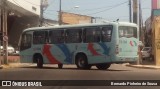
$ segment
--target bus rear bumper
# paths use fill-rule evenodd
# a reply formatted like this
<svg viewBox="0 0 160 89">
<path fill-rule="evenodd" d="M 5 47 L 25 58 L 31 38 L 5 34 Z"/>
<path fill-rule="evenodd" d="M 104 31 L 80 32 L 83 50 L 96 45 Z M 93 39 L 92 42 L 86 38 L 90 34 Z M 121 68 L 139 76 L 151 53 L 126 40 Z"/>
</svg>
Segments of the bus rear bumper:
<svg viewBox="0 0 160 89">
<path fill-rule="evenodd" d="M 138 62 L 136 61 L 140 59 L 136 56 L 134 57 L 116 57 L 116 58 L 112 60 L 112 62 L 117 63 L 133 63 Z"/>
</svg>

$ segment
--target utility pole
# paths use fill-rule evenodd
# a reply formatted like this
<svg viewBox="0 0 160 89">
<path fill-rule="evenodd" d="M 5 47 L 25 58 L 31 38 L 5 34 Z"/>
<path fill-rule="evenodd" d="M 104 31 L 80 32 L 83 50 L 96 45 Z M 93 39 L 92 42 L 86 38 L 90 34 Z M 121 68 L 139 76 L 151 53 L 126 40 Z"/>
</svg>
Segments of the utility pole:
<svg viewBox="0 0 160 89">
<path fill-rule="evenodd" d="M 62 5 L 61 0 L 59 0 L 59 25 L 62 25 L 62 14 L 61 5 L 61 3 Z"/>
<path fill-rule="evenodd" d="M 132 2 L 133 1 L 129 0 L 129 22 L 132 22 L 132 10 L 131 5 L 132 7 Z"/>
<path fill-rule="evenodd" d="M 0 0 L 0 34 L 1 32 L 0 39 L 0 66 L 1 68 L 2 60 L 1 53 L 2 49 L 1 51 L 1 47 L 2 39 L 1 41 L 2 35 L 2 24 L 1 26 L 2 22 L 1 24 L 2 20 L 1 17 L 2 19 L 2 0 Z"/>
<path fill-rule="evenodd" d="M 43 0 L 41 0 L 40 3 L 40 27 L 43 26 Z"/>
<path fill-rule="evenodd" d="M 133 2 L 133 23 L 136 23 L 136 25 L 138 20 L 137 19 L 137 10 L 138 12 L 137 7 L 137 0 L 132 0 Z"/>
<path fill-rule="evenodd" d="M 140 35 L 139 33 L 140 37 L 139 35 L 141 42 L 142 40 L 142 26 L 143 28 L 142 21 L 142 13 L 141 4 L 141 0 L 139 0 L 139 27 Z"/>
<path fill-rule="evenodd" d="M 3 37 L 3 52 L 4 64 L 8 64 L 8 50 L 7 49 L 8 45 L 8 41 L 7 28 L 7 16 L 8 16 L 7 12 L 8 14 L 7 9 L 6 4 L 7 6 L 6 1 L 7 0 L 2 0 L 2 8 L 3 6 L 2 11 L 2 19 L 3 33 L 2 31 Z"/>
<path fill-rule="evenodd" d="M 138 24 L 138 4 L 137 0 L 132 0 L 133 2 L 133 23 Z M 141 48 L 138 44 L 138 48 L 139 58 L 137 61 L 137 65 L 140 65 L 138 64 L 142 63 L 141 52 L 140 53 L 141 49 Z M 139 40 L 138 43 L 139 45 Z M 139 35 L 139 34 L 138 33 L 138 35 Z M 140 36 L 139 37 L 140 39 Z"/>
</svg>

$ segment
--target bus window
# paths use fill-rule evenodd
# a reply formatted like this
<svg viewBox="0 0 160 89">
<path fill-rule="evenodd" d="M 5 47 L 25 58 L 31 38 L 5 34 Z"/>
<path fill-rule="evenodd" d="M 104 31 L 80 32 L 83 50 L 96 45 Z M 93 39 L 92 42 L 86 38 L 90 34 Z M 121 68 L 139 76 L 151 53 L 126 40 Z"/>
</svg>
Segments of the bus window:
<svg viewBox="0 0 160 89">
<path fill-rule="evenodd" d="M 57 44 L 64 43 L 64 39 L 65 41 L 64 36 L 64 30 L 59 30 L 61 29 L 57 30 L 53 30 L 49 32 L 49 35 L 50 43 L 55 44 Z"/>
<path fill-rule="evenodd" d="M 101 36 L 101 30 L 97 27 L 93 27 L 89 28 L 85 28 L 84 32 L 83 30 L 84 34 L 84 41 L 85 43 L 94 42 L 100 42 Z"/>
<path fill-rule="evenodd" d="M 135 27 L 123 26 L 119 26 L 119 37 L 122 38 L 120 37 L 125 37 L 129 38 L 132 37 L 137 38 L 137 28 Z"/>
<path fill-rule="evenodd" d="M 82 42 L 82 29 L 67 29 L 66 32 L 66 36 L 65 34 L 66 38 L 66 43 L 78 43 Z"/>
<path fill-rule="evenodd" d="M 114 28 L 110 27 L 103 27 L 102 30 L 102 42 L 110 42 L 111 41 L 112 29 Z"/>
<path fill-rule="evenodd" d="M 43 44 L 47 43 L 48 33 L 47 31 L 35 31 L 33 34 L 33 44 Z"/>
<path fill-rule="evenodd" d="M 31 47 L 31 45 L 32 35 L 26 32 L 27 33 L 22 34 L 21 42 L 20 49 L 21 51 L 27 49 Z"/>
</svg>

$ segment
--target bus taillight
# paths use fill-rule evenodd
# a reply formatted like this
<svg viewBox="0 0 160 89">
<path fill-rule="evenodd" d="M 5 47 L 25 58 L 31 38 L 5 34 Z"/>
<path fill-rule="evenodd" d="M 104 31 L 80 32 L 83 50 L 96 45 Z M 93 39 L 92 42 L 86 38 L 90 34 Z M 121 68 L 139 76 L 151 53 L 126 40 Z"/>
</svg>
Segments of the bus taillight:
<svg viewBox="0 0 160 89">
<path fill-rule="evenodd" d="M 115 53 L 118 54 L 119 54 L 119 45 L 116 45 L 116 48 Z"/>
</svg>

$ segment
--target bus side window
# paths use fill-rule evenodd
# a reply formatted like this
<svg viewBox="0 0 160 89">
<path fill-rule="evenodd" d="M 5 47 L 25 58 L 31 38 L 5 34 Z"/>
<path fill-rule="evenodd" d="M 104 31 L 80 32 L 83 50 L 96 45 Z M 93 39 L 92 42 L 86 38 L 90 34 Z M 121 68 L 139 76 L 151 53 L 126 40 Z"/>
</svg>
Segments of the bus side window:
<svg viewBox="0 0 160 89">
<path fill-rule="evenodd" d="M 45 44 L 47 41 L 48 35 L 48 31 L 35 31 L 33 34 L 33 44 Z"/>
<path fill-rule="evenodd" d="M 82 42 L 83 37 L 82 36 L 82 29 L 80 29 L 78 33 L 79 34 L 79 38 L 78 36 L 79 39 L 79 42 Z"/>
<path fill-rule="evenodd" d="M 66 32 L 66 43 L 77 43 L 82 42 L 82 29 L 76 28 L 70 28 L 72 29 L 67 29 Z"/>
<path fill-rule="evenodd" d="M 112 27 L 103 27 L 102 30 L 102 42 L 110 42 L 111 41 L 112 31 Z"/>
<path fill-rule="evenodd" d="M 85 37 L 84 38 L 84 42 L 88 43 L 89 42 L 100 42 L 101 38 L 101 30 L 97 27 L 88 27 L 90 28 L 85 28 L 85 31 L 84 29 L 83 33 Z"/>
<path fill-rule="evenodd" d="M 27 49 L 31 47 L 31 41 L 32 43 L 31 39 L 32 41 L 32 35 L 30 34 L 25 33 L 23 34 L 22 35 L 20 49 L 21 51 Z"/>
<path fill-rule="evenodd" d="M 60 30 L 54 30 L 49 32 L 49 35 L 50 43 L 55 44 L 65 43 L 64 42 L 64 37 L 65 35 L 64 30 L 58 29 Z"/>
<path fill-rule="evenodd" d="M 83 29 L 83 34 L 82 38 L 83 42 L 86 42 L 86 29 Z"/>
</svg>

